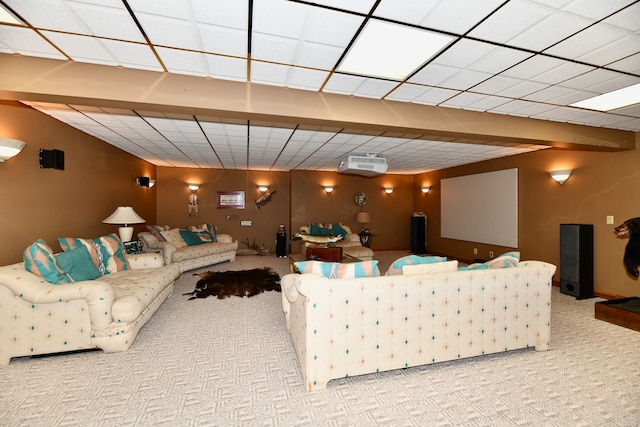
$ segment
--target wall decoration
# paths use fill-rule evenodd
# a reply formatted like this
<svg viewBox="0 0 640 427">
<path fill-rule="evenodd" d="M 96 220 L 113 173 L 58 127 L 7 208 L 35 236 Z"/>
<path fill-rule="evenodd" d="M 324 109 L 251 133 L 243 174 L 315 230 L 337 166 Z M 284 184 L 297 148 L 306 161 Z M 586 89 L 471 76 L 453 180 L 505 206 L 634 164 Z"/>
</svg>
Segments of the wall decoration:
<svg viewBox="0 0 640 427">
<path fill-rule="evenodd" d="M 188 199 L 188 216 L 192 216 L 198 217 L 198 197 L 194 190 L 189 196 Z"/>
<path fill-rule="evenodd" d="M 217 194 L 217 208 L 238 209 L 245 209 L 245 195 L 244 191 L 218 191 Z"/>
<path fill-rule="evenodd" d="M 366 203 L 366 195 L 362 192 L 357 192 L 354 197 L 354 201 L 361 209 Z"/>
<path fill-rule="evenodd" d="M 262 196 L 257 199 L 255 203 L 257 209 L 258 209 L 267 204 L 271 201 L 272 197 L 276 192 L 274 189 L 273 191 L 269 191 L 265 192 Z"/>
</svg>

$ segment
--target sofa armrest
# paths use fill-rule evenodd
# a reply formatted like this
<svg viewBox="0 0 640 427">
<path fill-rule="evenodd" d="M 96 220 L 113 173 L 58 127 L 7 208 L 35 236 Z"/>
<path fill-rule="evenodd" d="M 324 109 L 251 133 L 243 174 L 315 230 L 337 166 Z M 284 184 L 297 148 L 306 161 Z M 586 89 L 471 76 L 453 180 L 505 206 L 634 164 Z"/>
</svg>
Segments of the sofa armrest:
<svg viewBox="0 0 640 427">
<path fill-rule="evenodd" d="M 152 233 L 148 232 L 139 232 L 138 237 L 142 239 L 143 245 L 143 251 L 148 252 L 156 252 L 160 251 L 162 253 L 164 260 L 164 265 L 168 265 L 172 263 L 172 258 L 173 254 L 177 249 L 175 245 L 169 242 L 163 241 L 159 241 Z"/>
<path fill-rule="evenodd" d="M 0 267 L 0 283 L 23 300 L 32 304 L 53 304 L 65 301 L 78 300 L 86 300 L 93 330 L 101 330 L 107 327 L 113 320 L 111 308 L 115 299 L 114 289 L 107 283 L 98 280 L 88 281 L 81 281 L 73 283 L 54 285 L 47 282 L 43 279 L 25 270 L 23 262 L 11 265 Z"/>
<path fill-rule="evenodd" d="M 130 254 L 126 255 L 127 260 L 131 268 L 135 269 L 156 268 L 163 267 L 165 264 L 162 254 L 156 253 L 142 253 L 140 254 Z"/>
<path fill-rule="evenodd" d="M 224 234 L 218 234 L 217 237 L 217 241 L 219 242 L 228 243 L 232 243 L 233 241 L 233 239 L 231 235 L 222 233 Z"/>
</svg>

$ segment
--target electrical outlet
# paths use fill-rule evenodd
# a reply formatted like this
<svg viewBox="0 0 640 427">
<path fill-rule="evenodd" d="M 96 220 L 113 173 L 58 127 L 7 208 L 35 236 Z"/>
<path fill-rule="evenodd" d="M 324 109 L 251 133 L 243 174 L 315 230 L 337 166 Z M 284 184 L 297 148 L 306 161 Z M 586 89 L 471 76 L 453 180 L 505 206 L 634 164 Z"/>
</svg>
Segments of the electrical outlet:
<svg viewBox="0 0 640 427">
<path fill-rule="evenodd" d="M 250 220 L 242 220 L 241 222 L 241 226 L 252 226 L 252 221 Z"/>
<path fill-rule="evenodd" d="M 606 217 L 606 223 L 610 225 L 614 224 L 614 216 L 610 215 Z"/>
<path fill-rule="evenodd" d="M 494 255 L 493 251 L 489 251 L 489 257 L 492 258 L 494 257 Z"/>
<path fill-rule="evenodd" d="M 474 248 L 473 251 L 474 255 L 477 255 L 478 251 L 477 248 Z"/>
</svg>

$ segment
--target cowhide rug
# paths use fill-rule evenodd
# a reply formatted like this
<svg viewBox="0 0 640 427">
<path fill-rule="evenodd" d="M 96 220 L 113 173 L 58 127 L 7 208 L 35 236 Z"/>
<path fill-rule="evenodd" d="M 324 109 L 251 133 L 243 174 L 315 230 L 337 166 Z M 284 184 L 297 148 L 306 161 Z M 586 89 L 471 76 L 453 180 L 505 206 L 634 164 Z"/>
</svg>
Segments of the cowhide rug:
<svg viewBox="0 0 640 427">
<path fill-rule="evenodd" d="M 224 299 L 233 296 L 246 297 L 250 297 L 266 291 L 281 291 L 279 275 L 269 267 L 249 270 L 216 272 L 209 271 L 199 274 L 200 278 L 196 284 L 194 292 L 182 294 L 192 296 L 189 300 L 197 298 L 205 298 L 209 296 L 217 296 L 218 299 Z"/>
</svg>

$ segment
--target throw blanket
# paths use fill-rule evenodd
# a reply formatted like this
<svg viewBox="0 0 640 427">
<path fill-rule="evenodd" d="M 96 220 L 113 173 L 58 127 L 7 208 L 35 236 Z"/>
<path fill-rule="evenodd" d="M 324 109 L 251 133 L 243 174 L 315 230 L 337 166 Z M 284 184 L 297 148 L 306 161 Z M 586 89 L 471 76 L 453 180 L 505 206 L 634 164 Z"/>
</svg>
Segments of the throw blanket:
<svg viewBox="0 0 640 427">
<path fill-rule="evenodd" d="M 217 296 L 218 299 L 224 299 L 233 296 L 250 297 L 266 291 L 274 290 L 279 292 L 281 291 L 279 275 L 269 267 L 259 269 L 245 270 L 241 271 L 207 272 L 199 274 L 200 278 L 196 284 L 194 292 L 182 294 L 185 295 L 193 295 L 189 300 L 197 298 L 205 298 L 209 296 Z"/>
</svg>

